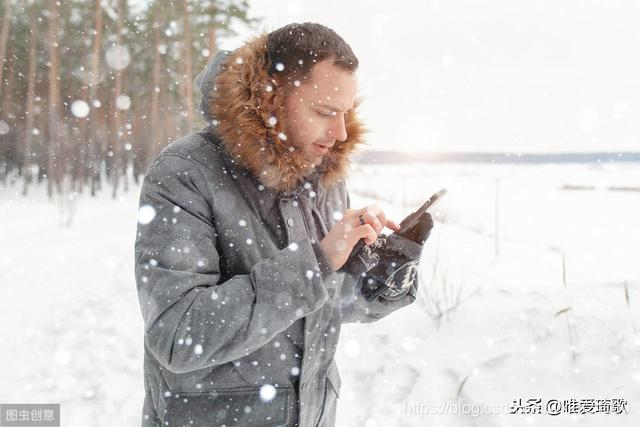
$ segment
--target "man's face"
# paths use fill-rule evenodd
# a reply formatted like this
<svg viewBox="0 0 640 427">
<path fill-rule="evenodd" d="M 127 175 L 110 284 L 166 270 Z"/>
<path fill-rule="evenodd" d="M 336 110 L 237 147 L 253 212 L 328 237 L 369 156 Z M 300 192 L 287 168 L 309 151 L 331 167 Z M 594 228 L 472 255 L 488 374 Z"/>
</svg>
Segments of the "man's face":
<svg viewBox="0 0 640 427">
<path fill-rule="evenodd" d="M 347 137 L 345 126 L 345 113 L 353 108 L 356 97 L 357 87 L 356 75 L 333 65 L 329 59 L 315 64 L 305 83 L 292 87 L 285 101 L 286 131 L 287 138 L 297 150 L 301 150 L 310 163 L 316 166 L 320 164 L 323 157 L 335 143 L 345 141 Z"/>
</svg>

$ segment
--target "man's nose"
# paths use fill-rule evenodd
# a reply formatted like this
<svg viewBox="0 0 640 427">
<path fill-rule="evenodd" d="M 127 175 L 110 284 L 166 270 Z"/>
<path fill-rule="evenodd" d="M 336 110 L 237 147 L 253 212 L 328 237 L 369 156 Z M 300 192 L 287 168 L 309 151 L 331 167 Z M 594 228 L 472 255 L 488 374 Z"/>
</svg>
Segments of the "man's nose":
<svg viewBox="0 0 640 427">
<path fill-rule="evenodd" d="M 347 134 L 344 116 L 340 115 L 334 122 L 333 126 L 328 132 L 331 137 L 339 141 L 345 141 L 347 138 Z"/>
</svg>

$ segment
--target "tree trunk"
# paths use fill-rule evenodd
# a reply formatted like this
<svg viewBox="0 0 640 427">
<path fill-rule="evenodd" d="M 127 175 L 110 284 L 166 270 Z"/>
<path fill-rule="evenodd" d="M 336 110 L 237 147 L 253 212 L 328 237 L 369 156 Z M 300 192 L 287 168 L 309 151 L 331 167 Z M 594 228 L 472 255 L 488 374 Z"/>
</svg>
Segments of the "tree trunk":
<svg viewBox="0 0 640 427">
<path fill-rule="evenodd" d="M 209 58 L 213 58 L 217 52 L 218 51 L 217 42 L 217 38 L 213 24 L 210 24 L 208 28 L 208 47 L 210 54 Z"/>
<path fill-rule="evenodd" d="M 159 152 L 163 135 L 161 125 L 159 105 L 160 101 L 161 67 L 161 55 L 159 49 L 161 41 L 160 30 L 157 26 L 154 30 L 154 57 L 153 80 L 153 85 L 151 110 L 152 136 L 151 149 L 146 148 L 147 154 L 150 150 L 153 157 Z"/>
<path fill-rule="evenodd" d="M 32 6 L 30 9 L 30 27 L 29 54 L 27 97 L 25 111 L 26 122 L 24 132 L 24 147 L 23 156 L 25 168 L 24 178 L 23 195 L 27 195 L 27 190 L 32 178 L 31 171 L 33 161 L 32 148 L 34 117 L 34 107 L 35 87 L 37 58 L 36 54 L 37 46 L 37 15 L 36 8 Z"/>
<path fill-rule="evenodd" d="M 12 15 L 12 0 L 6 0 L 5 2 L 4 15 L 2 19 L 2 27 L 0 31 L 0 100 L 2 99 L 3 87 L 4 80 L 3 82 L 4 65 L 9 32 Z"/>
<path fill-rule="evenodd" d="M 15 93 L 15 88 L 14 84 L 16 74 L 15 69 L 17 65 L 14 56 L 14 47 L 10 47 L 5 64 L 6 70 L 6 89 L 4 93 L 4 98 L 0 104 L 0 121 L 5 122 L 8 127 L 8 132 L 4 136 L 0 150 L 0 179 L 5 186 L 14 168 L 19 164 L 18 143 L 18 137 L 19 133 L 18 124 L 19 120 L 16 120 Z"/>
<path fill-rule="evenodd" d="M 117 190 L 119 183 L 119 176 L 121 165 L 121 142 L 122 136 L 120 112 L 116 101 L 122 92 L 122 71 L 119 67 L 115 72 L 115 80 L 114 95 L 112 103 L 113 125 L 112 127 L 113 137 L 112 157 L 113 161 L 112 170 L 113 188 L 112 197 L 115 198 L 117 194 Z M 125 12 L 124 7 L 123 0 L 118 0 L 118 14 L 116 24 L 116 45 L 120 47 L 122 42 L 122 33 L 124 17 Z"/>
<path fill-rule="evenodd" d="M 95 33 L 93 43 L 93 53 L 91 59 L 91 66 L 90 97 L 89 101 L 90 105 L 90 122 L 88 156 L 89 160 L 88 164 L 90 180 L 91 195 L 95 197 L 97 188 L 97 182 L 100 178 L 100 159 L 98 147 L 99 129 L 100 120 L 98 118 L 100 111 L 94 104 L 98 99 L 98 90 L 100 59 L 102 39 L 102 11 L 101 0 L 95 0 L 95 12 L 94 19 Z"/>
<path fill-rule="evenodd" d="M 76 165 L 76 191 L 81 194 L 90 174 L 86 168 L 90 161 L 89 154 L 89 147 L 91 143 L 90 130 L 90 123 L 87 116 L 76 119 L 78 123 L 78 134 L 75 140 L 77 148 L 75 161 Z M 89 112 L 92 108 L 89 84 L 85 78 L 81 80 L 81 99 L 85 101 L 89 104 Z M 83 73 L 87 73 L 91 69 L 92 55 L 86 55 L 83 60 L 82 65 L 84 69 Z M 91 23 L 87 16 L 84 22 L 83 29 L 83 34 L 90 34 Z"/>
<path fill-rule="evenodd" d="M 49 18 L 48 41 L 49 60 L 50 64 L 48 74 L 49 92 L 48 96 L 49 132 L 47 168 L 48 193 L 49 197 L 53 197 L 53 187 L 54 181 L 60 194 L 59 168 L 56 161 L 60 142 L 60 107 L 59 66 L 58 33 L 59 3 L 56 1 L 49 1 Z"/>
<path fill-rule="evenodd" d="M 192 49 L 191 32 L 189 19 L 188 0 L 184 0 L 183 21 L 183 26 L 184 62 L 185 68 L 184 72 L 185 86 L 185 107 L 187 126 L 186 125 L 187 132 L 191 132 L 193 125 L 193 107 L 192 66 L 192 55 L 191 53 Z"/>
</svg>

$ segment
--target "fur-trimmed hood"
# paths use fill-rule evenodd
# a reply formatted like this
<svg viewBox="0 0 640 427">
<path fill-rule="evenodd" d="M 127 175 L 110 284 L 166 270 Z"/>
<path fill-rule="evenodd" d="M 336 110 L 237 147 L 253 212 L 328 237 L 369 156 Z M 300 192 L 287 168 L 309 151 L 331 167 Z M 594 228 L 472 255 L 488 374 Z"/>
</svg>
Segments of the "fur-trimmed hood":
<svg viewBox="0 0 640 427">
<path fill-rule="evenodd" d="M 226 149 L 239 164 L 253 173 L 265 186 L 278 192 L 296 189 L 312 174 L 320 173 L 320 182 L 327 188 L 346 177 L 352 152 L 362 143 L 365 129 L 357 117 L 356 107 L 345 116 L 347 139 L 342 142 L 337 142 L 323 158 L 322 164 L 315 168 L 306 161 L 299 150 L 294 150 L 290 142 L 278 136 L 284 133 L 286 118 L 264 108 L 270 98 L 283 99 L 282 92 L 284 88 L 277 86 L 277 82 L 267 73 L 270 65 L 266 50 L 267 34 L 261 34 L 234 51 L 219 51 L 197 77 L 195 82 L 201 93 L 200 109 L 205 119 L 210 123 Z M 269 117 L 275 115 L 277 120 L 274 126 L 269 126 Z"/>
</svg>

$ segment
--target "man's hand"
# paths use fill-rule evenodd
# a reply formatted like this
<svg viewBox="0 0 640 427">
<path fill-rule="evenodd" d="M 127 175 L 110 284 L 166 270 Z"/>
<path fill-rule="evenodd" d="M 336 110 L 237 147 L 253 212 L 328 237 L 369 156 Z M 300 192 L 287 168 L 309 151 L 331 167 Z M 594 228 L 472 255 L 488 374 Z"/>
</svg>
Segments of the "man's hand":
<svg viewBox="0 0 640 427">
<path fill-rule="evenodd" d="M 360 239 L 364 239 L 365 245 L 371 245 L 382 231 L 385 226 L 395 231 L 400 230 L 400 226 L 395 222 L 387 219 L 383 211 L 377 205 L 370 205 L 361 209 L 349 209 L 345 211 L 342 219 L 338 221 L 320 243 L 321 247 L 328 257 L 331 262 L 334 269 L 337 270 L 341 268 L 347 260 L 354 247 Z"/>
</svg>

